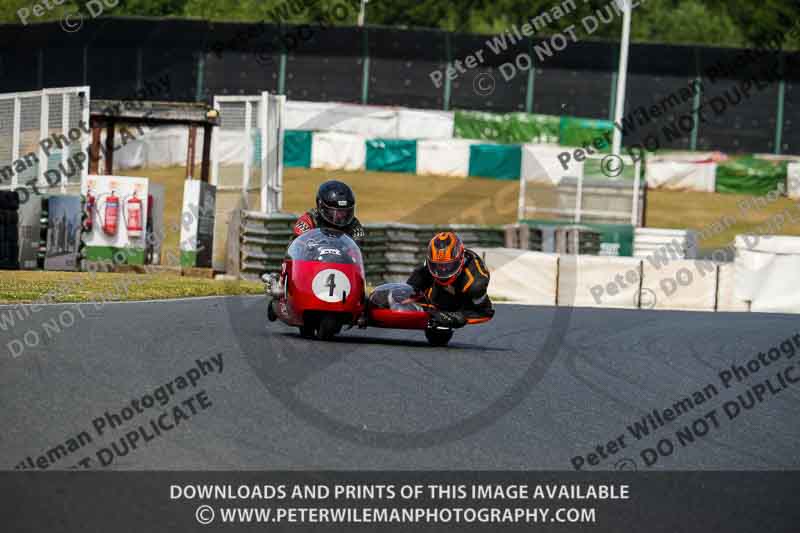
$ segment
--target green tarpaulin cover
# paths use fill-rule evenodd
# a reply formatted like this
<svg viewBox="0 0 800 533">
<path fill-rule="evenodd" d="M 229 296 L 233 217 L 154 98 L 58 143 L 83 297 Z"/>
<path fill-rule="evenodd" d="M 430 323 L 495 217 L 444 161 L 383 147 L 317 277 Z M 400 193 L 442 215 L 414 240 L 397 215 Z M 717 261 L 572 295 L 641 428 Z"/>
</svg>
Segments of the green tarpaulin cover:
<svg viewBox="0 0 800 533">
<path fill-rule="evenodd" d="M 312 132 L 303 130 L 285 130 L 284 135 L 283 162 L 285 167 L 295 167 L 310 168 L 311 164 Z"/>
<path fill-rule="evenodd" d="M 391 139 L 375 139 L 367 141 L 366 146 L 366 169 L 373 171 L 382 171 L 416 173 L 417 159 L 417 140 Z"/>
<path fill-rule="evenodd" d="M 787 162 L 773 162 L 751 156 L 746 156 L 719 163 L 716 172 L 716 192 L 758 195 L 764 195 L 785 183 L 787 176 Z"/>
<path fill-rule="evenodd" d="M 554 116 L 523 113 L 514 113 L 500 114 L 484 112 L 466 111 L 456 111 L 454 119 L 454 134 L 456 138 L 487 140 L 503 143 L 548 143 L 557 144 L 559 139 L 559 117 Z"/>
<path fill-rule="evenodd" d="M 559 141 L 561 145 L 568 146 L 583 146 L 585 145 L 594 146 L 595 140 L 599 138 L 603 141 L 600 151 L 609 153 L 611 149 L 610 143 L 605 140 L 612 138 L 613 126 L 613 122 L 606 120 L 585 119 L 572 117 L 561 117 L 560 124 Z"/>
<path fill-rule="evenodd" d="M 517 145 L 502 145 L 476 144 L 470 146 L 469 172 L 470 176 L 495 178 L 500 179 L 519 179 L 521 163 L 521 147 Z"/>
</svg>

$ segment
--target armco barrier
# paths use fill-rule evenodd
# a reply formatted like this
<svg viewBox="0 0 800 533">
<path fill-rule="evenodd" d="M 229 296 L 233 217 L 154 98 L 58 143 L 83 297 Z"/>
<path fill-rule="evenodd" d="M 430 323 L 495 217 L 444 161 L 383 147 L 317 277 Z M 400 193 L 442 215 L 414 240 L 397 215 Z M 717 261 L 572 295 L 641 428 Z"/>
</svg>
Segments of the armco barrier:
<svg viewBox="0 0 800 533">
<path fill-rule="evenodd" d="M 405 280 L 415 266 L 423 263 L 426 245 L 434 234 L 441 231 L 450 230 L 458 232 L 467 247 L 502 247 L 504 239 L 503 228 L 472 225 L 417 225 L 389 224 L 366 224 L 367 237 L 361 247 L 368 281 L 373 284 L 391 281 Z M 292 227 L 297 217 L 289 214 L 266 215 L 248 211 L 242 211 L 239 223 L 240 230 L 238 255 L 234 247 L 229 247 L 228 265 L 238 260 L 239 268 L 238 276 L 244 279 L 258 280 L 264 272 L 279 272 L 292 232 Z M 229 274 L 236 270 L 229 266 Z"/>
</svg>

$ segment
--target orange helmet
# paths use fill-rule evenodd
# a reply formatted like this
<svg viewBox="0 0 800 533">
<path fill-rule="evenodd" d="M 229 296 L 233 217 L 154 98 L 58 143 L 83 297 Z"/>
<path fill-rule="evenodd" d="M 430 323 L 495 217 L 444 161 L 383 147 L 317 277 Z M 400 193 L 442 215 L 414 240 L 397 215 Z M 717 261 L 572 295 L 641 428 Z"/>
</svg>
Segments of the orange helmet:
<svg viewBox="0 0 800 533">
<path fill-rule="evenodd" d="M 453 232 L 441 232 L 434 236 L 430 241 L 427 252 L 427 259 L 426 263 L 429 271 L 436 282 L 442 285 L 449 285 L 453 283 L 461 272 L 464 266 L 465 258 L 465 250 L 462 240 Z"/>
</svg>

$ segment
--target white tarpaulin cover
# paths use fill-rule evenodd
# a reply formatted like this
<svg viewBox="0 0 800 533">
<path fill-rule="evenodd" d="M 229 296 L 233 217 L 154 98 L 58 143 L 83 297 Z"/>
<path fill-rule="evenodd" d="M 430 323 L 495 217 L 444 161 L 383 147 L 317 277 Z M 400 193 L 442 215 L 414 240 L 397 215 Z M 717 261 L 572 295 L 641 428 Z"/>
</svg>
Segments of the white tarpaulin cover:
<svg viewBox="0 0 800 533">
<path fill-rule="evenodd" d="M 761 312 L 800 312 L 800 293 L 797 289 L 800 284 L 800 238 L 784 236 L 740 235 L 736 237 L 735 283 L 736 281 L 735 299 L 751 301 L 750 311 Z"/>
<path fill-rule="evenodd" d="M 120 169 L 166 167 L 186 164 L 189 132 L 187 126 L 175 126 L 144 129 L 142 134 L 136 127 L 130 126 L 126 129 L 134 138 L 125 137 L 124 142 L 119 127 L 115 133 L 114 168 Z M 232 133 L 216 128 L 213 135 L 218 135 L 226 153 L 231 157 L 239 157 L 239 162 L 243 159 L 244 149 L 237 146 L 242 143 L 233 143 L 229 138 L 226 142 L 226 134 Z M 202 130 L 198 130 L 196 138 L 195 162 L 199 164 L 202 160 L 203 146 L 203 137 Z M 106 131 L 104 128 L 101 132 L 101 146 L 105 148 Z M 105 159 L 104 150 L 101 150 L 101 163 Z M 237 154 L 237 150 L 241 150 L 241 154 Z"/>
<path fill-rule="evenodd" d="M 285 129 L 323 131 L 331 131 L 358 134 L 368 138 L 395 138 L 397 134 L 398 115 L 395 109 L 372 106 L 364 106 L 352 104 L 338 104 L 297 101 L 286 101 L 285 112 L 286 123 Z"/>
<path fill-rule="evenodd" d="M 315 132 L 312 138 L 311 168 L 361 170 L 365 169 L 366 153 L 366 138 L 360 135 L 336 132 Z"/>
<path fill-rule="evenodd" d="M 715 180 L 717 164 L 713 162 L 702 163 L 656 159 L 648 159 L 646 167 L 646 180 L 648 187 L 676 190 L 687 190 L 709 192 L 715 192 Z"/>
<path fill-rule="evenodd" d="M 436 175 L 462 177 L 467 177 L 469 170 L 470 146 L 474 141 L 465 139 L 443 139 L 439 140 L 422 140 L 417 143 L 417 175 Z"/>
<path fill-rule="evenodd" d="M 568 149 L 561 146 L 549 144 L 524 144 L 522 148 L 521 177 L 527 181 L 557 185 L 563 177 L 569 176 L 574 177 L 583 177 L 584 163 L 572 160 L 568 162 L 568 167 L 566 171 L 558 158 L 559 154 Z"/>
<path fill-rule="evenodd" d="M 286 117 L 285 129 L 324 131 L 334 131 L 358 134 L 368 138 L 383 138 L 387 139 L 402 138 L 417 139 L 440 138 L 453 138 L 454 113 L 450 112 L 430 110 L 415 110 L 411 109 L 350 104 L 324 103 L 288 100 L 285 107 Z"/>
<path fill-rule="evenodd" d="M 490 281 L 488 293 L 492 297 L 499 297 L 517 303 L 531 305 L 556 305 L 556 287 L 558 276 L 558 255 L 507 248 L 477 248 L 475 252 L 483 257 L 490 271 Z"/>
<path fill-rule="evenodd" d="M 446 111 L 423 110 L 399 108 L 397 111 L 398 115 L 398 122 L 396 136 L 402 139 L 452 139 L 454 128 L 454 113 Z"/>
</svg>

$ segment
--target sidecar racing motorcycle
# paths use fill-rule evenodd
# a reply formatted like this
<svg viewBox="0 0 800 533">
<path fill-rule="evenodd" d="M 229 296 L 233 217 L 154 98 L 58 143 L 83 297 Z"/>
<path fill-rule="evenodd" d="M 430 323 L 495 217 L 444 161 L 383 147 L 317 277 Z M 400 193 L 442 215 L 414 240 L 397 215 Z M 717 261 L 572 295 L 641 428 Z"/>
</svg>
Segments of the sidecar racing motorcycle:
<svg viewBox="0 0 800 533">
<path fill-rule="evenodd" d="M 280 288 L 273 293 L 268 306 L 268 320 L 273 321 L 280 320 L 288 325 L 298 327 L 302 337 L 329 340 L 346 327 L 374 327 L 400 329 L 423 330 L 429 343 L 435 346 L 445 346 L 453 336 L 453 330 L 432 325 L 428 311 L 434 306 L 422 295 L 416 293 L 412 287 L 404 283 L 389 283 L 378 286 L 367 297 L 366 276 L 361 251 L 356 243 L 345 233 L 333 229 L 315 228 L 296 238 L 289 246 L 278 278 L 272 286 Z"/>
</svg>

